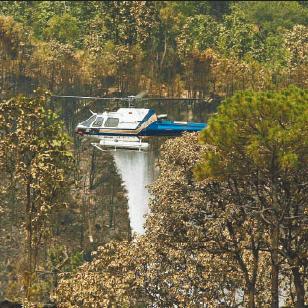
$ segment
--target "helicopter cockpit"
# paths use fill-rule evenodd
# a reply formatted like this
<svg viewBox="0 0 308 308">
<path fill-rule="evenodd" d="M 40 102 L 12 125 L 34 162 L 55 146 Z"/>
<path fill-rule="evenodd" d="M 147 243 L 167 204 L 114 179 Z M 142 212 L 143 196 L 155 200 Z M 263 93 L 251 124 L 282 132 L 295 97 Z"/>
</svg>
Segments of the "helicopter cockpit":
<svg viewBox="0 0 308 308">
<path fill-rule="evenodd" d="M 121 108 L 114 112 L 94 113 L 91 117 L 77 125 L 77 129 L 81 129 L 81 131 L 89 129 L 108 129 L 112 128 L 119 129 L 136 129 L 142 122 L 147 120 L 152 116 L 154 121 L 157 119 L 154 110 L 148 109 L 125 108 Z"/>
</svg>

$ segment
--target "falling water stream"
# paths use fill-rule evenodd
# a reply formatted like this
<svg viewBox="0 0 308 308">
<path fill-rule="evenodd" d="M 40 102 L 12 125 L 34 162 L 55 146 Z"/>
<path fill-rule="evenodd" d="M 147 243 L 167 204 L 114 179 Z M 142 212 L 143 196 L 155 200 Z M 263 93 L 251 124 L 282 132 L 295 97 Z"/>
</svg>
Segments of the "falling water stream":
<svg viewBox="0 0 308 308">
<path fill-rule="evenodd" d="M 113 152 L 114 161 L 124 183 L 127 192 L 129 212 L 130 223 L 132 231 L 141 234 L 144 232 L 144 228 L 145 216 L 148 212 L 148 208 L 149 194 L 147 186 L 153 182 L 155 178 L 155 159 L 153 151 L 140 151 L 118 150 Z"/>
</svg>

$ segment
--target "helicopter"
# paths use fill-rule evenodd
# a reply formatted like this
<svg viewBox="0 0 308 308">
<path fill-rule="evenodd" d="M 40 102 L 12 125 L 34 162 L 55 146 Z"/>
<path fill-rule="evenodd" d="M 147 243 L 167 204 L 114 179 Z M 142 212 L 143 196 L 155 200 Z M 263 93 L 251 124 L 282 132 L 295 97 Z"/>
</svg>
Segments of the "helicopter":
<svg viewBox="0 0 308 308">
<path fill-rule="evenodd" d="M 165 137 L 179 136 L 185 132 L 198 132 L 207 127 L 207 123 L 201 123 L 177 121 L 169 120 L 167 114 L 163 114 L 157 115 L 154 109 L 140 108 L 134 108 L 135 101 L 160 99 L 167 100 L 200 100 L 202 99 L 170 98 L 144 98 L 146 92 L 142 92 L 135 96 L 121 97 L 107 97 L 69 96 L 52 96 L 58 98 L 90 99 L 93 100 L 111 100 L 124 102 L 128 103 L 128 107 L 123 107 L 119 108 L 115 111 L 105 111 L 102 113 L 96 113 L 90 110 L 92 114 L 91 117 L 79 123 L 75 129 L 75 133 L 83 137 L 93 138 L 98 141 L 90 144 L 104 152 L 106 148 L 138 150 L 139 151 L 149 149 L 149 143 L 144 141 L 150 137 L 158 137 L 167 136 Z"/>
</svg>

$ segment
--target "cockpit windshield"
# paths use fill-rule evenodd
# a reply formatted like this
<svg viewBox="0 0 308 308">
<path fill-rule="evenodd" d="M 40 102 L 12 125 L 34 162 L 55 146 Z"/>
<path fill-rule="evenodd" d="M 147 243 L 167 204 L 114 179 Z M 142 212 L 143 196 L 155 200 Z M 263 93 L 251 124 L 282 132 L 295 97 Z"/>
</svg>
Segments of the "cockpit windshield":
<svg viewBox="0 0 308 308">
<path fill-rule="evenodd" d="M 96 119 L 96 115 L 92 115 L 90 118 L 80 123 L 82 125 L 88 127 L 90 127 L 91 123 Z"/>
</svg>

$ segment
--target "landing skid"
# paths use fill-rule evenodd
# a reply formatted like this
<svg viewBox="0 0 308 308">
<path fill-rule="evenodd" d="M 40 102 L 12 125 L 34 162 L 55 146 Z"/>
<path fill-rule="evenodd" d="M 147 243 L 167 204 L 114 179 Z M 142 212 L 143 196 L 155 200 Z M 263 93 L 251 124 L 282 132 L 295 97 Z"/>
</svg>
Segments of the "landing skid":
<svg viewBox="0 0 308 308">
<path fill-rule="evenodd" d="M 124 150 L 137 151 L 144 151 L 148 150 L 149 146 L 149 144 L 145 142 L 141 142 L 143 141 L 137 137 L 103 137 L 105 138 L 101 138 L 99 143 L 91 143 L 91 145 L 98 149 L 102 151 L 108 151 L 108 149 L 112 149 L 115 151 L 118 149 Z"/>
<path fill-rule="evenodd" d="M 137 149 L 133 148 L 117 147 L 105 147 L 105 148 L 101 146 L 97 143 L 91 143 L 92 146 L 99 150 L 103 152 L 117 151 L 117 150 L 133 152 L 144 152 L 148 150 L 146 149 L 139 148 Z"/>
</svg>

